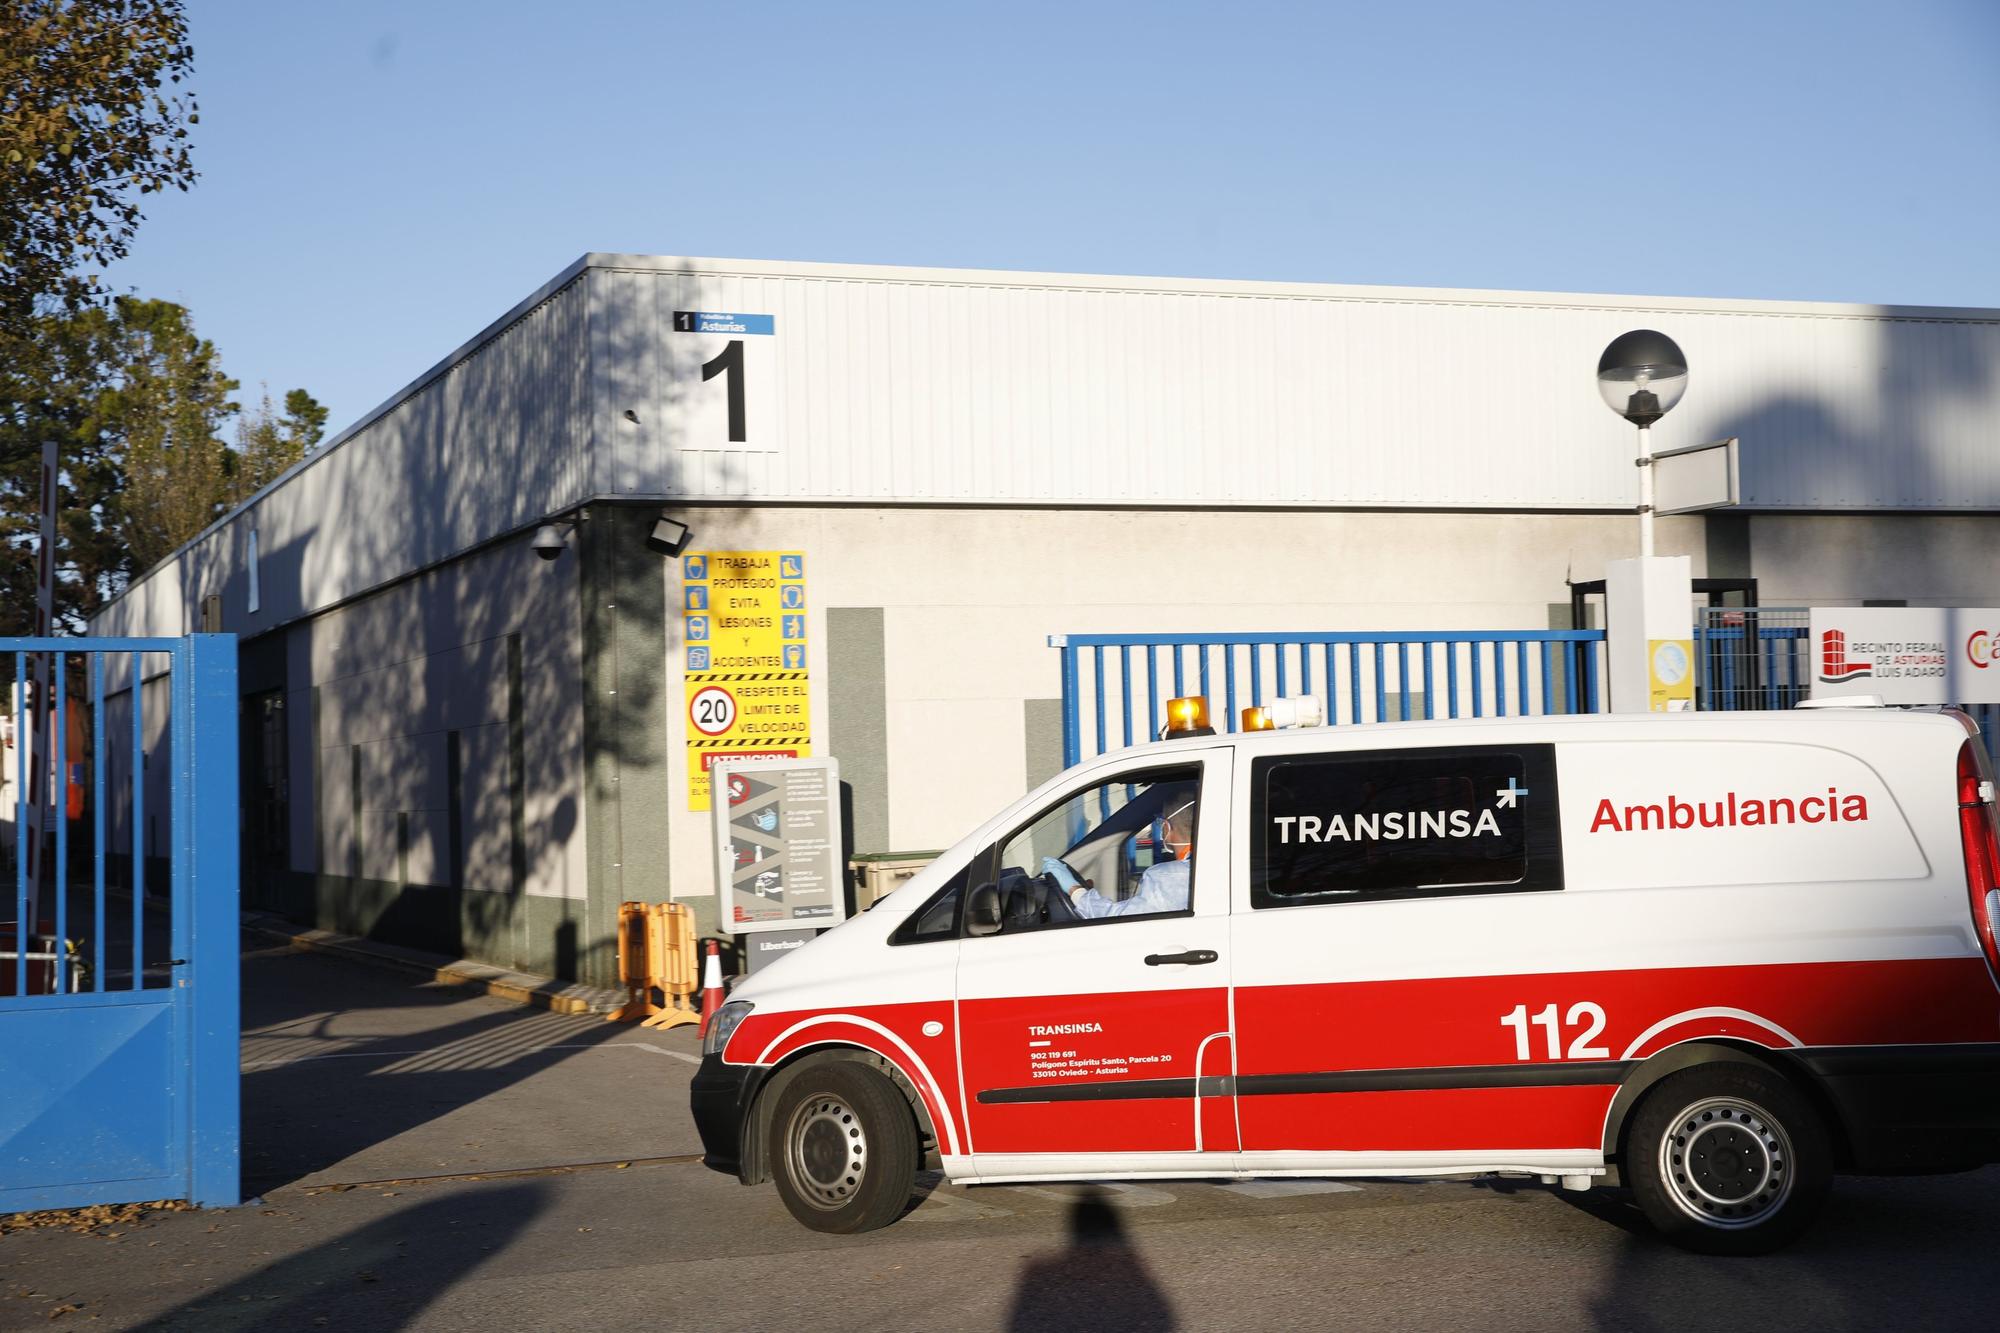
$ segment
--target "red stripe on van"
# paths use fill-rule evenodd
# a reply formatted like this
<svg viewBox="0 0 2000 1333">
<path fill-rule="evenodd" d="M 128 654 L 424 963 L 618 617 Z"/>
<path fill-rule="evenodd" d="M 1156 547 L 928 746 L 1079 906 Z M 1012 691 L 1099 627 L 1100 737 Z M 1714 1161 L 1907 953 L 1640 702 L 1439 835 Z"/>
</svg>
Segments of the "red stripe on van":
<svg viewBox="0 0 2000 1333">
<path fill-rule="evenodd" d="M 1235 997 L 1239 1075 L 1493 1064 L 1519 1061 L 1519 1025 L 1504 1021 L 1519 1006 L 1525 1006 L 1529 1063 L 1551 1060 L 1547 1027 L 1534 1016 L 1557 1007 L 1556 1059 L 1620 1059 L 1650 1054 L 1665 1045 L 1664 1034 L 1631 1049 L 1649 1029 L 1677 1015 L 1717 1009 L 1737 1009 L 1787 1031 L 1805 1046 L 2000 1041 L 2000 1014 L 1982 958 L 1966 958 L 1838 962 L 1512 975 L 1274 986 L 1239 986 Z M 1775 1048 L 1790 1044 L 1763 1024 L 1719 1016 L 1705 1022 L 1714 1035 L 1738 1036 Z M 1703 1022 L 1694 1020 L 1676 1027 L 1680 1041 L 1702 1033 Z M 1595 1016 L 1584 1005 L 1603 1010 L 1603 1026 L 1594 1033 Z"/>
</svg>

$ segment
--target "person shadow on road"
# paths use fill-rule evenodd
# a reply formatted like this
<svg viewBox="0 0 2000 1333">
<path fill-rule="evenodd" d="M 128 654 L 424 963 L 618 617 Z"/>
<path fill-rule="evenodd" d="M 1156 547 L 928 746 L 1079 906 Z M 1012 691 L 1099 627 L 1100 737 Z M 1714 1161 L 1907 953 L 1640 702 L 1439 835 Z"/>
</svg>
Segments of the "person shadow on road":
<svg viewBox="0 0 2000 1333">
<path fill-rule="evenodd" d="M 1062 1249 L 1032 1258 L 1021 1272 L 1007 1328 L 1012 1333 L 1060 1333 L 1067 1330 L 1171 1330 L 1177 1326 L 1171 1306 L 1127 1236 L 1120 1216 L 1095 1190 L 1076 1199 L 1069 1211 L 1067 1244 Z"/>
</svg>

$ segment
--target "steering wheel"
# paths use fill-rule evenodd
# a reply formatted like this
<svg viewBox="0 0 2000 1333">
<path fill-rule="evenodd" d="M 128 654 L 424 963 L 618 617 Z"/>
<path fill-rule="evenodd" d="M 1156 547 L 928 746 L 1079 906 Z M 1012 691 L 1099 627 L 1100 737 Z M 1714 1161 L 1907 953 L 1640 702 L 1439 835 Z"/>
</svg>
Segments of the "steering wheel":
<svg viewBox="0 0 2000 1333">
<path fill-rule="evenodd" d="M 1053 873 L 1045 872 L 1035 877 L 1035 882 L 1043 889 L 1043 903 L 1046 919 L 1050 921 L 1071 922 L 1084 919 L 1076 912 L 1069 893 Z M 1077 876 L 1078 882 L 1083 883 L 1082 876 Z M 1065 863 L 1065 868 L 1076 872 Z"/>
</svg>

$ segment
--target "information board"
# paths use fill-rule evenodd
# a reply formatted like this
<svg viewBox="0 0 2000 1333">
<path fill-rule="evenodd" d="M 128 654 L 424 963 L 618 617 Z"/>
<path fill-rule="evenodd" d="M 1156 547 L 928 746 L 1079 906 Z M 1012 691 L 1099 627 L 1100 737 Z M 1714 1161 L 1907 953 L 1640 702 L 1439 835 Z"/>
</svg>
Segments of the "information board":
<svg viewBox="0 0 2000 1333">
<path fill-rule="evenodd" d="M 1967 704 L 2000 702 L 2000 608 L 1874 608 L 1814 607 L 1810 609 L 1809 656 L 1812 698 L 1873 695 L 1890 704 Z"/>
<path fill-rule="evenodd" d="M 1740 501 L 1739 442 L 1737 436 L 1720 441 L 1659 452 L 1651 456 L 1654 475 L 1654 511 L 1662 516 L 1698 512 L 1735 505 Z"/>
<path fill-rule="evenodd" d="M 800 758 L 811 754 L 806 554 L 799 551 L 704 551 L 682 556 L 682 611 L 689 810 L 710 809 L 710 769 L 721 759 L 751 757 Z"/>
<path fill-rule="evenodd" d="M 716 793 L 713 814 L 721 929 L 733 934 L 832 926 L 845 917 L 845 896 L 842 872 L 838 766 L 836 759 L 746 760 L 731 758 L 713 768 Z"/>
</svg>

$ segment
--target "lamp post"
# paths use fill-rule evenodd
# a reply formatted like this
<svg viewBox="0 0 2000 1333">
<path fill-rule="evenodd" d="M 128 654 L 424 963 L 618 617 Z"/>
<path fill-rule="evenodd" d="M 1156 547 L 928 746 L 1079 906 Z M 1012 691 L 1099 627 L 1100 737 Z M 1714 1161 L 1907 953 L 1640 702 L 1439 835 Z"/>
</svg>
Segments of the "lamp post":
<svg viewBox="0 0 2000 1333">
<path fill-rule="evenodd" d="M 1653 464 L 1649 435 L 1650 427 L 1676 405 L 1687 387 L 1688 369 L 1683 353 L 1672 339 L 1655 330 L 1631 330 L 1613 340 L 1602 353 L 1596 374 L 1598 390 L 1608 406 L 1638 428 L 1638 452 L 1635 462 L 1640 471 L 1640 554 L 1643 559 L 1653 557 Z"/>
</svg>

